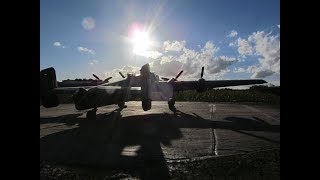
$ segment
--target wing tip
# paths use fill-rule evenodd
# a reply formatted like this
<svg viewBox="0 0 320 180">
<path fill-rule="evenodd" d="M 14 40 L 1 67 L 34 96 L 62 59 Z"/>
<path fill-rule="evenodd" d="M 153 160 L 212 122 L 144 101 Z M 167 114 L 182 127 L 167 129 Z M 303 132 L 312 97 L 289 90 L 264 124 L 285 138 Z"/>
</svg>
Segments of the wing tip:
<svg viewBox="0 0 320 180">
<path fill-rule="evenodd" d="M 260 81 L 263 85 L 263 83 L 267 83 L 268 82 L 262 79 L 260 79 Z"/>
</svg>

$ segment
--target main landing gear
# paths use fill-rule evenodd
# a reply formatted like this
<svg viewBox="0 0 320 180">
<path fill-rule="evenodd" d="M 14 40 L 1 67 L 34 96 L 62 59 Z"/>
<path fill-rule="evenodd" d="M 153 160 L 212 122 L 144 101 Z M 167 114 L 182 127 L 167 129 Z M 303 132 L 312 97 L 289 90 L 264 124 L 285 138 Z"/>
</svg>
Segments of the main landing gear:
<svg viewBox="0 0 320 180">
<path fill-rule="evenodd" d="M 177 110 L 175 106 L 175 98 L 170 98 L 170 100 L 168 102 L 169 109 L 174 112 L 178 111 Z"/>
<path fill-rule="evenodd" d="M 96 107 L 86 113 L 86 116 L 88 120 L 96 120 L 96 116 L 97 108 Z"/>
<path fill-rule="evenodd" d="M 96 120 L 96 113 L 98 109 L 97 108 L 96 106 L 95 108 L 92 108 L 94 109 L 88 111 L 86 114 L 86 118 L 89 120 Z M 120 108 L 122 109 L 127 107 L 127 105 L 125 105 L 125 102 L 119 102 L 118 104 L 119 108 Z"/>
<path fill-rule="evenodd" d="M 122 109 L 127 107 L 127 105 L 125 105 L 125 102 L 119 102 L 118 105 L 118 107 Z"/>
</svg>

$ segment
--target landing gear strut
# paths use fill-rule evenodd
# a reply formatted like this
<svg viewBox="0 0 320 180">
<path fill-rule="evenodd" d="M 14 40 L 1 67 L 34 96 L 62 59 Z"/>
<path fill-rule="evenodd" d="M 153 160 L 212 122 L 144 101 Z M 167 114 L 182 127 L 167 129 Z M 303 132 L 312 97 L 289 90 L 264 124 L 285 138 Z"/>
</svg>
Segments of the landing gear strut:
<svg viewBox="0 0 320 180">
<path fill-rule="evenodd" d="M 87 119 L 92 120 L 96 120 L 96 114 L 97 108 L 95 108 L 91 110 L 86 113 L 86 115 Z"/>
<path fill-rule="evenodd" d="M 169 109 L 174 112 L 176 112 L 175 102 L 175 98 L 170 98 L 169 102 L 168 100 Z"/>
<path fill-rule="evenodd" d="M 151 109 L 151 104 L 152 106 L 151 101 L 150 99 L 145 99 L 143 100 L 142 101 L 142 106 L 144 111 L 147 111 Z"/>
</svg>

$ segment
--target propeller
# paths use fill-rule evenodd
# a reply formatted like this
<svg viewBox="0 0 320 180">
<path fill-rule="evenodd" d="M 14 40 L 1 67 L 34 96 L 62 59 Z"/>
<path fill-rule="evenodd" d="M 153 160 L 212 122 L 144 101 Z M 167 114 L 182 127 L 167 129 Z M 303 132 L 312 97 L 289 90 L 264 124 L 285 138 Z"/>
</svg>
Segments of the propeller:
<svg viewBox="0 0 320 180">
<path fill-rule="evenodd" d="M 163 81 L 168 81 L 170 79 L 168 78 L 162 77 L 161 79 L 165 80 Z"/>
<path fill-rule="evenodd" d="M 119 74 L 123 77 L 121 78 L 125 78 L 125 77 L 120 71 Z"/>
<path fill-rule="evenodd" d="M 205 79 L 203 79 L 204 69 L 204 67 L 202 67 L 201 72 L 201 77 L 198 81 L 198 85 L 197 92 L 204 92 L 206 90 L 205 85 Z"/>
<path fill-rule="evenodd" d="M 93 75 L 97 80 L 101 80 L 100 79 L 97 75 L 93 74 Z"/>
<path fill-rule="evenodd" d="M 183 73 L 183 70 L 179 72 L 175 78 L 171 78 L 171 79 L 163 77 L 160 79 L 162 79 L 168 82 L 172 82 L 177 80 L 179 76 Z"/>
<path fill-rule="evenodd" d="M 202 67 L 201 74 L 201 79 L 202 79 L 204 72 L 204 67 Z"/>
<path fill-rule="evenodd" d="M 179 74 L 174 78 L 177 80 L 179 76 L 183 73 L 183 70 L 179 72 Z"/>
<path fill-rule="evenodd" d="M 109 82 L 109 80 L 113 77 L 109 77 L 104 80 L 105 83 L 104 84 Z M 101 80 L 97 75 L 93 74 L 93 75 L 97 80 L 101 81 Z"/>
<path fill-rule="evenodd" d="M 109 77 L 105 79 L 104 82 L 108 82 L 112 77 Z"/>
</svg>

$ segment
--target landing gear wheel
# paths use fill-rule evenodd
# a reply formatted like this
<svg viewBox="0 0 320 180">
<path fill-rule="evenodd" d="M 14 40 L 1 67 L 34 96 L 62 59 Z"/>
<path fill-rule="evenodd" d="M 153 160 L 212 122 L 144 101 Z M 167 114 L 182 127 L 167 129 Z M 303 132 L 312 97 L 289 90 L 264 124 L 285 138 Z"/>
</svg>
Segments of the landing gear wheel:
<svg viewBox="0 0 320 180">
<path fill-rule="evenodd" d="M 118 105 L 118 107 L 122 109 L 127 107 L 125 104 L 125 102 L 119 102 Z"/>
<path fill-rule="evenodd" d="M 96 120 L 96 114 L 97 108 L 95 108 L 91 110 L 86 113 L 86 116 L 88 120 Z"/>
<path fill-rule="evenodd" d="M 171 111 L 176 112 L 175 101 L 172 99 L 171 98 L 168 102 L 169 108 Z"/>
</svg>

